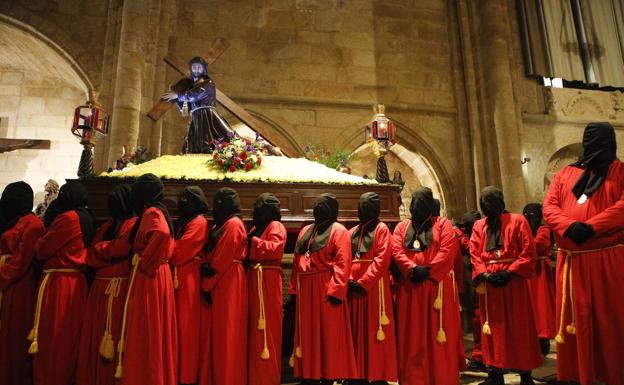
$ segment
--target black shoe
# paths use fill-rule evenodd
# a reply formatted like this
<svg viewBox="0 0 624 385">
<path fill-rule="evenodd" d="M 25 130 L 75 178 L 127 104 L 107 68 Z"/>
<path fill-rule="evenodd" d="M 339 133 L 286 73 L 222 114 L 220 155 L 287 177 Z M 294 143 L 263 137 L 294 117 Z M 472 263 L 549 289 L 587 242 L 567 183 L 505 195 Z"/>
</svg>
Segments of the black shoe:
<svg viewBox="0 0 624 385">
<path fill-rule="evenodd" d="M 535 385 L 530 372 L 526 373 L 522 373 L 520 374 L 521 380 L 520 385 Z"/>
<path fill-rule="evenodd" d="M 541 353 L 543 356 L 547 356 L 550 352 L 550 340 L 545 338 L 541 338 L 539 339 L 540 343 L 540 347 Z"/>
<path fill-rule="evenodd" d="M 484 363 L 480 361 L 470 360 L 469 359 L 469 363 L 467 365 L 467 371 L 476 372 L 485 372 L 488 370 L 487 369 Z"/>
<path fill-rule="evenodd" d="M 478 384 L 481 385 L 505 385 L 504 380 L 503 372 L 499 370 L 492 370 L 488 372 L 488 378 L 484 381 Z"/>
</svg>

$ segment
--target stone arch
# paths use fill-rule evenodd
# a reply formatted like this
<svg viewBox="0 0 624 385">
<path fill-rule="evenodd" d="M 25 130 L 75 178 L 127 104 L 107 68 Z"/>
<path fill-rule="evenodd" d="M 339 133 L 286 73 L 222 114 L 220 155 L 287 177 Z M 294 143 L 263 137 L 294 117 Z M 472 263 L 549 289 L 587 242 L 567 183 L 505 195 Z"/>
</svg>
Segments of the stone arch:
<svg viewBox="0 0 624 385">
<path fill-rule="evenodd" d="M 544 192 L 547 190 L 555 174 L 566 166 L 576 161 L 583 152 L 583 148 L 582 143 L 579 142 L 575 143 L 569 144 L 559 149 L 549 158 L 546 170 L 544 176 Z"/>
<path fill-rule="evenodd" d="M 440 199 L 442 207 L 447 214 L 454 214 L 462 209 L 458 204 L 456 190 L 449 177 L 442 163 L 433 150 L 419 135 L 402 123 L 389 116 L 397 128 L 397 144 L 391 147 L 390 152 L 408 167 L 412 170 L 414 176 L 418 181 L 420 186 L 426 186 L 431 188 L 435 196 Z M 359 132 L 353 134 L 346 142 L 350 144 L 349 148 L 356 148 L 355 153 L 365 151 L 368 147 L 364 141 L 364 133 L 365 126 L 363 126 Z M 405 190 L 402 194 L 404 201 L 410 192 Z"/>
<path fill-rule="evenodd" d="M 0 125 L 4 127 L 0 136 L 17 139 L 50 139 L 51 145 L 49 150 L 24 149 L 0 154 L 0 185 L 19 180 L 24 180 L 31 184 L 35 192 L 42 192 L 44 184 L 51 178 L 62 184 L 66 178 L 75 178 L 82 148 L 70 132 L 75 107 L 85 102 L 92 87 L 85 74 L 76 70 L 77 64 L 70 56 L 47 38 L 22 23 L 0 15 L 0 49 L 3 53 L 0 57 L 0 86 L 4 91 L 0 97 Z"/>
<path fill-rule="evenodd" d="M 86 51 L 78 46 L 72 45 L 72 51 L 75 55 L 70 55 L 65 46 L 73 41 L 62 29 L 51 23 L 45 23 L 44 19 L 37 28 L 34 27 L 8 15 L 0 13 L 0 25 L 5 25 L 20 30 L 36 39 L 46 45 L 57 54 L 62 57 L 85 86 L 85 91 L 90 97 L 95 89 L 93 83 L 84 68 L 74 57 L 87 57 Z M 66 44 L 58 43 L 48 36 L 54 36 Z M 32 21 L 37 19 L 33 17 L 26 18 Z"/>
</svg>

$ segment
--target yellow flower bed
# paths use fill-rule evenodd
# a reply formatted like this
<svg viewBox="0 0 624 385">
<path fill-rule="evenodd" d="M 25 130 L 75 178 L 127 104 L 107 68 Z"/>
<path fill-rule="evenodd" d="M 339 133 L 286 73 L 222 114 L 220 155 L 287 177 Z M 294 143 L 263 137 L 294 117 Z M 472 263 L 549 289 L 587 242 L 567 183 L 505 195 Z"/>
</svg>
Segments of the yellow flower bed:
<svg viewBox="0 0 624 385">
<path fill-rule="evenodd" d="M 138 177 L 146 173 L 152 173 L 162 178 L 169 179 L 204 180 L 213 180 L 217 181 L 226 180 L 237 182 L 259 182 L 284 183 L 288 182 L 301 183 L 352 184 L 378 184 L 375 180 L 342 173 L 327 167 L 325 165 L 302 158 L 290 158 L 279 156 L 264 156 L 260 167 L 247 172 L 242 171 L 230 172 L 224 172 L 220 170 L 206 165 L 207 160 L 213 157 L 210 155 L 196 154 L 188 155 L 166 155 L 138 165 L 131 165 L 122 170 L 103 173 L 99 176 L 119 178 L 131 178 Z"/>
</svg>

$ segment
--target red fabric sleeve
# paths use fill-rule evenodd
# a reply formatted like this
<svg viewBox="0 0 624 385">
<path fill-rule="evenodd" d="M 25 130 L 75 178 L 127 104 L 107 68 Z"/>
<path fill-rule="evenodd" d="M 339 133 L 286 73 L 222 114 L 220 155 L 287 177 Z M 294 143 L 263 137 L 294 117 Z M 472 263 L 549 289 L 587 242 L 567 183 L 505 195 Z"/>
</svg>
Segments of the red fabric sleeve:
<svg viewBox="0 0 624 385">
<path fill-rule="evenodd" d="M 43 224 L 39 221 L 39 224 L 35 221 L 29 221 L 25 226 L 20 240 L 16 250 L 11 254 L 11 258 L 4 265 L 0 267 L 0 290 L 3 290 L 21 278 L 29 268 L 34 257 L 35 251 L 35 245 L 44 230 Z"/>
<path fill-rule="evenodd" d="M 461 229 L 455 228 L 455 232 L 460 246 L 460 251 L 465 254 L 469 254 L 470 244 L 470 240 L 468 237 Z"/>
<path fill-rule="evenodd" d="M 538 256 L 550 256 L 552 252 L 551 247 L 552 247 L 551 238 L 551 229 L 547 226 L 541 226 L 538 230 L 534 239 L 535 247 Z"/>
<path fill-rule="evenodd" d="M 536 250 L 534 244 L 530 227 L 527 220 L 521 215 L 514 215 L 515 219 L 515 226 L 517 226 L 518 234 L 518 238 L 517 240 L 520 244 L 520 253 L 514 262 L 509 266 L 508 270 L 524 278 L 531 278 L 535 273 L 535 264 L 537 259 Z"/>
<path fill-rule="evenodd" d="M 145 233 L 144 239 L 147 245 L 141 254 L 141 259 L 140 268 L 147 276 L 151 277 L 155 276 L 156 271 L 162 262 L 160 256 L 169 252 L 172 239 L 166 220 L 160 210 L 156 209 L 147 211 L 143 214 L 139 230 L 140 233 Z"/>
<path fill-rule="evenodd" d="M 344 301 L 346 299 L 348 284 L 352 261 L 351 248 L 351 242 L 349 232 L 341 225 L 335 225 L 332 236 L 333 240 L 333 274 L 328 286 L 327 295 L 335 297 Z"/>
<path fill-rule="evenodd" d="M 392 244 L 391 234 L 387 226 L 383 223 L 378 223 L 374 236 L 374 254 L 372 257 L 373 261 L 357 282 L 368 292 L 388 270 L 391 262 Z"/>
<path fill-rule="evenodd" d="M 409 221 L 403 221 L 397 225 L 394 231 L 392 239 L 392 257 L 397 266 L 401 272 L 402 276 L 408 277 L 412 269 L 416 264 L 408 257 L 403 244 L 407 228 Z"/>
<path fill-rule="evenodd" d="M 602 237 L 611 235 L 620 232 L 624 229 L 624 185 L 621 189 L 622 193 L 617 201 L 611 206 L 586 221 L 587 224 L 591 225 L 597 237 Z M 617 182 L 621 184 L 623 183 L 624 176 L 621 176 Z"/>
<path fill-rule="evenodd" d="M 36 258 L 41 261 L 47 260 L 55 255 L 62 248 L 76 238 L 82 238 L 82 233 L 78 216 L 74 210 L 63 213 L 57 216 L 50 228 L 44 233 L 42 237 L 37 240 L 35 248 L 36 252 Z"/>
<path fill-rule="evenodd" d="M 562 188 L 561 180 L 562 172 L 566 170 L 566 169 L 556 174 L 553 179 L 544 200 L 543 211 L 544 219 L 555 233 L 562 237 L 565 232 L 570 225 L 576 221 L 566 215 L 561 208 L 560 200 L 559 198 L 562 194 L 561 190 Z"/>
<path fill-rule="evenodd" d="M 487 272 L 486 266 L 482 259 L 481 255 L 484 248 L 484 242 L 486 241 L 485 234 L 485 220 L 480 220 L 475 223 L 473 228 L 472 235 L 470 241 L 470 252 L 472 268 L 472 278 L 475 279 L 479 275 Z"/>
<path fill-rule="evenodd" d="M 274 221 L 268 226 L 263 235 L 262 238 L 254 237 L 252 239 L 251 246 L 252 250 L 251 259 L 254 262 L 280 261 L 283 256 L 287 235 L 285 227 L 279 222 Z"/>
<path fill-rule="evenodd" d="M 451 222 L 444 218 L 439 218 L 434 226 L 439 230 L 439 248 L 436 254 L 431 261 L 429 265 L 431 268 L 430 273 L 432 279 L 438 282 L 444 279 L 449 272 L 453 268 L 455 253 L 455 235 Z"/>
<path fill-rule="evenodd" d="M 88 259 L 89 265 L 98 268 L 109 266 L 111 259 L 119 258 L 130 255 L 132 251 L 132 244 L 130 243 L 129 236 L 137 218 L 134 218 L 130 218 L 123 222 L 117 237 L 109 241 L 102 241 L 95 243 L 89 250 Z M 103 227 L 102 225 L 98 231 Z"/>
<path fill-rule="evenodd" d="M 203 279 L 202 285 L 203 291 L 210 291 L 217 283 L 225 272 L 234 262 L 235 253 L 239 251 L 242 244 L 246 244 L 246 234 L 244 226 L 242 222 L 239 218 L 235 217 L 227 221 L 224 225 L 222 234 L 217 244 L 212 252 L 213 258 L 210 266 L 216 270 L 216 274 L 212 277 L 207 279 Z"/>
<path fill-rule="evenodd" d="M 289 283 L 288 293 L 291 295 L 297 295 L 297 281 L 298 269 L 299 263 L 301 256 L 295 252 L 293 256 L 293 261 Z M 297 239 L 298 244 L 299 240 L 308 229 L 312 225 L 307 225 L 302 228 L 299 233 Z"/>
<path fill-rule="evenodd" d="M 202 252 L 206 241 L 208 222 L 203 216 L 198 216 L 189 222 L 182 237 L 175 241 L 174 250 L 172 256 L 172 262 L 173 266 L 181 266 L 187 263 Z"/>
</svg>

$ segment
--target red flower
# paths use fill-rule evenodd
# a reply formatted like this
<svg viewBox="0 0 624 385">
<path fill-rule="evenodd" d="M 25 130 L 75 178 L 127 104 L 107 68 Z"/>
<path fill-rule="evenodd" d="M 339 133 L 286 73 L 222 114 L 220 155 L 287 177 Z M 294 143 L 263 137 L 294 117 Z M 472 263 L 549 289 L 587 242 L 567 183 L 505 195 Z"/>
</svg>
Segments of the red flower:
<svg viewBox="0 0 624 385">
<path fill-rule="evenodd" d="M 245 141 L 246 145 L 251 145 L 252 144 L 251 140 L 247 139 Z"/>
<path fill-rule="evenodd" d="M 228 146 L 230 144 L 227 142 L 222 142 L 221 144 L 221 148 L 224 148 Z"/>
<path fill-rule="evenodd" d="M 217 163 L 219 165 L 217 166 L 222 166 L 223 164 L 223 160 L 219 159 Z"/>
<path fill-rule="evenodd" d="M 214 152 L 213 155 L 213 159 L 217 159 L 219 156 L 217 152 Z"/>
<path fill-rule="evenodd" d="M 251 162 L 246 162 L 245 165 L 245 170 L 247 171 L 251 170 L 252 166 Z"/>
<path fill-rule="evenodd" d="M 314 154 L 312 156 L 313 159 L 317 159 L 318 157 L 318 155 Z"/>
<path fill-rule="evenodd" d="M 260 166 L 262 161 L 262 159 L 259 155 L 257 158 L 257 165 Z"/>
<path fill-rule="evenodd" d="M 239 155 L 239 156 L 243 161 L 247 159 L 247 157 L 248 157 L 246 152 L 245 151 L 241 151 Z"/>
<path fill-rule="evenodd" d="M 237 158 L 234 159 L 234 165 L 239 165 L 241 163 L 241 159 L 237 157 Z"/>
<path fill-rule="evenodd" d="M 232 164 L 229 168 L 230 173 L 231 172 L 235 172 L 236 171 L 236 167 L 233 165 Z"/>
</svg>

